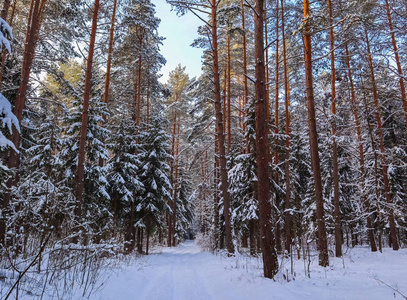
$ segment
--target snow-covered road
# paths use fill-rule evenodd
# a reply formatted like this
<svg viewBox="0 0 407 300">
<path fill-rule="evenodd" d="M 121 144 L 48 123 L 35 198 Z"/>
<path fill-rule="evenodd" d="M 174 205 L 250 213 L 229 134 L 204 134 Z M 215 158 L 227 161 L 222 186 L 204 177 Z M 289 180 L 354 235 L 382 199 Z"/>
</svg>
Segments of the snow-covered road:
<svg viewBox="0 0 407 300">
<path fill-rule="evenodd" d="M 263 278 L 260 260 L 239 255 L 232 258 L 227 258 L 207 252 L 203 252 L 193 241 L 187 241 L 175 248 L 163 248 L 162 252 L 133 260 L 121 269 L 116 270 L 103 286 L 104 288 L 91 296 L 91 300 L 216 300 L 221 300 L 306 299 L 314 300 L 325 299 L 367 299 L 371 300 L 404 299 L 396 290 L 407 294 L 407 253 L 406 249 L 396 252 L 386 249 L 385 253 L 370 253 L 367 248 L 360 248 L 350 249 L 344 260 L 332 258 L 330 268 L 319 268 L 315 257 L 311 265 L 311 278 L 305 277 L 303 260 L 294 261 L 295 280 L 285 281 L 282 274 L 288 274 L 289 262 L 282 269 L 275 281 Z"/>
<path fill-rule="evenodd" d="M 161 255 L 153 256 L 151 268 L 154 268 L 154 273 L 146 272 L 145 277 L 139 291 L 138 296 L 142 299 L 212 299 L 207 289 L 203 272 L 208 256 L 201 252 L 198 246 L 189 241 L 176 248 L 169 249 L 165 249 Z"/>
<path fill-rule="evenodd" d="M 186 300 L 191 299 L 195 300 L 226 299 L 220 298 L 220 294 L 227 294 L 231 292 L 229 278 L 225 277 L 225 266 L 221 263 L 220 258 L 208 252 L 204 252 L 192 241 L 187 241 L 175 248 L 164 248 L 162 253 L 148 256 L 144 262 L 143 268 L 132 273 L 125 269 L 126 275 L 118 274 L 112 276 L 103 291 L 91 299 L 143 299 L 154 300 L 169 299 Z"/>
</svg>

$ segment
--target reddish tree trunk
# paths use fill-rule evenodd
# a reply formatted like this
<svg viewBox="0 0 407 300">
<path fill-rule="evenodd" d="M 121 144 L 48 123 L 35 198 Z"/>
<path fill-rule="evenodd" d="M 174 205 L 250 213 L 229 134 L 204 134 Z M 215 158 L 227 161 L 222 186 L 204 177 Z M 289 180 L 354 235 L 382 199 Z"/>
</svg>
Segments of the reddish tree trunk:
<svg viewBox="0 0 407 300">
<path fill-rule="evenodd" d="M 230 153 L 231 143 L 231 48 L 230 35 L 228 32 L 227 37 L 227 153 Z"/>
<path fill-rule="evenodd" d="M 148 80 L 147 87 L 147 98 L 146 100 L 147 104 L 146 102 L 147 107 L 146 116 L 147 114 L 146 118 L 147 128 L 148 131 L 149 125 L 148 125 L 150 121 L 150 80 Z"/>
<path fill-rule="evenodd" d="M 228 181 L 226 159 L 224 128 L 221 103 L 220 90 L 219 65 L 218 52 L 217 18 L 217 0 L 211 0 L 211 12 L 212 22 L 211 26 L 212 44 L 213 73 L 214 77 L 214 97 L 217 127 L 218 129 L 219 154 L 221 182 L 221 187 L 224 206 L 225 232 L 225 237 L 226 247 L 229 253 L 234 253 L 234 248 L 232 240 L 231 214 L 230 209 L 230 198 L 228 190 Z"/>
<path fill-rule="evenodd" d="M 219 168 L 220 164 L 219 163 L 219 150 L 218 137 L 217 133 L 215 133 L 215 153 L 214 174 L 214 241 L 215 249 L 220 248 L 219 233 L 219 192 L 218 188 L 219 184 L 219 174 L 220 176 Z M 218 129 L 215 131 L 218 132 Z"/>
<path fill-rule="evenodd" d="M 391 35 L 393 48 L 395 56 L 396 63 L 397 65 L 397 69 L 399 76 L 399 80 L 401 95 L 404 112 L 406 125 L 407 127 L 407 99 L 405 86 L 404 81 L 404 77 L 402 68 L 398 51 L 397 42 L 395 36 L 393 23 L 390 10 L 389 1 L 385 0 L 386 6 L 386 10 L 389 23 L 389 27 Z M 393 235 L 393 238 L 397 239 L 397 237 Z M 397 244 L 397 249 L 393 249 L 395 250 L 399 249 Z"/>
<path fill-rule="evenodd" d="M 97 25 L 97 20 L 99 8 L 99 0 L 95 0 L 94 5 L 92 21 L 92 26 L 91 33 L 85 78 L 84 96 L 81 128 L 80 132 L 78 160 L 78 166 L 76 180 L 76 198 L 75 211 L 74 211 L 77 223 L 80 223 L 82 212 L 83 197 L 84 183 L 84 173 L 85 153 L 85 149 L 88 125 L 89 103 L 91 88 L 92 68 L 96 35 Z"/>
<path fill-rule="evenodd" d="M 148 224 L 146 230 L 146 255 L 150 254 L 149 253 L 150 235 L 150 230 L 151 232 L 150 226 L 152 225 Z"/>
<path fill-rule="evenodd" d="M 276 5 L 276 44 L 275 79 L 275 114 L 274 119 L 275 131 L 275 135 L 278 136 L 279 132 L 279 84 L 280 86 L 279 77 L 279 65 L 280 67 L 279 58 L 279 1 L 277 0 Z M 278 222 L 275 227 L 276 237 L 276 247 L 279 254 L 282 250 L 281 241 L 280 227 Z M 274 164 L 277 166 L 279 163 L 279 154 L 278 150 L 279 146 L 277 138 L 275 143 L 274 160 Z M 279 173 L 275 171 L 274 176 L 274 180 L 277 185 L 279 184 Z M 280 198 L 278 193 L 276 193 L 275 196 L 276 197 L 275 202 L 278 207 L 280 203 Z"/>
<path fill-rule="evenodd" d="M 311 32 L 309 0 L 304 0 L 304 38 L 305 62 L 306 84 L 307 104 L 308 108 L 309 130 L 310 147 L 311 157 L 311 162 L 313 174 L 316 200 L 316 214 L 318 234 L 319 265 L 325 267 L 329 265 L 329 260 L 328 249 L 324 213 L 324 203 L 322 191 L 322 184 L 320 166 L 320 162 L 318 150 L 318 138 L 317 134 L 315 110 L 313 85 L 312 64 Z"/>
<path fill-rule="evenodd" d="M 174 188 L 173 205 L 173 220 L 172 218 L 173 224 L 172 223 L 173 233 L 173 243 L 172 241 L 173 246 L 176 246 L 176 235 L 175 237 L 176 230 L 177 216 L 176 218 L 177 211 L 177 207 L 178 187 L 178 177 L 179 163 L 178 159 L 179 151 L 179 144 L 180 124 L 180 117 L 178 117 L 177 127 L 176 138 L 176 143 L 174 160 L 175 162 L 175 167 L 174 174 L 175 172 L 174 179 L 174 183 L 173 190 Z"/>
<path fill-rule="evenodd" d="M 10 0 L 4 0 L 3 8 L 1 12 L 0 16 L 3 20 L 7 21 L 7 18 L 8 12 L 11 2 Z"/>
<path fill-rule="evenodd" d="M 114 38 L 114 32 L 115 20 L 117 4 L 117 0 L 114 0 L 113 7 L 113 8 L 110 31 L 109 42 L 108 55 L 106 71 L 105 88 L 104 92 L 103 101 L 106 105 L 108 103 L 109 91 L 110 83 L 111 69 L 112 57 Z"/>
<path fill-rule="evenodd" d="M 109 37 L 109 41 L 108 54 L 106 71 L 105 86 L 103 98 L 103 102 L 107 106 L 109 94 L 110 80 L 111 73 L 112 53 L 113 51 L 114 33 L 115 18 L 117 5 L 117 0 L 114 0 L 110 31 Z M 101 168 L 104 164 L 103 160 L 100 156 L 99 161 L 99 165 Z M 108 121 L 106 115 L 103 115 L 104 122 Z"/>
<path fill-rule="evenodd" d="M 248 117 L 248 110 L 247 106 L 248 100 L 248 91 L 247 70 L 247 51 L 246 38 L 246 34 L 244 33 L 242 38 L 243 54 L 243 76 L 244 92 L 243 99 L 244 117 Z M 241 0 L 242 22 L 242 28 L 245 33 L 245 13 L 244 9 L 243 0 Z M 247 137 L 246 140 L 246 153 L 249 153 L 249 145 Z M 247 125 L 245 121 L 243 127 L 243 133 L 246 134 L 247 129 Z"/>
<path fill-rule="evenodd" d="M 256 78 L 255 85 L 255 112 L 256 142 L 258 189 L 259 217 L 261 247 L 263 256 L 263 260 L 264 276 L 268 278 L 273 278 L 278 269 L 277 253 L 275 247 L 275 240 L 273 232 L 270 194 L 269 159 L 270 154 L 269 149 L 268 136 L 269 128 L 267 123 L 266 88 L 264 46 L 264 38 L 263 34 L 264 22 L 263 18 L 264 14 L 264 4 L 263 0 L 257 0 L 255 9 L 254 20 L 255 25 L 254 29 L 255 37 L 255 74 Z"/>
<path fill-rule="evenodd" d="M 333 172 L 334 194 L 334 207 L 335 241 L 335 253 L 336 257 L 342 257 L 342 246 L 341 248 L 342 240 L 340 211 L 339 194 L 339 179 L 338 156 L 338 152 L 336 138 L 337 127 L 336 118 L 336 89 L 335 85 L 336 79 L 334 44 L 333 18 L 332 5 L 332 1 L 328 0 L 329 10 L 330 41 L 331 61 L 331 91 L 332 95 L 331 102 L 331 109 L 333 118 L 332 121 L 332 135 L 333 145 L 332 143 L 333 151 Z"/>
<path fill-rule="evenodd" d="M 223 94 L 223 98 L 222 107 L 223 115 L 224 133 L 226 136 L 227 132 L 227 94 L 227 70 L 225 69 L 224 73 L 224 77 Z"/>
<path fill-rule="evenodd" d="M 268 48 L 269 50 L 268 43 L 268 35 L 267 8 L 267 1 L 264 1 L 264 32 L 265 52 L 265 66 L 266 86 L 266 109 L 267 115 L 266 113 L 267 119 L 267 123 L 269 127 L 270 121 L 270 101 L 269 80 L 269 66 L 268 62 L 269 56 Z"/>
<path fill-rule="evenodd" d="M 285 171 L 286 187 L 285 206 L 285 210 L 284 214 L 285 218 L 285 249 L 289 254 L 291 251 L 291 222 L 290 218 L 291 214 L 290 212 L 291 206 L 290 201 L 291 195 L 290 172 L 290 107 L 290 95 L 288 73 L 285 33 L 284 5 L 283 0 L 281 0 L 281 8 L 282 30 L 283 58 L 284 56 L 284 73 L 285 95 L 285 130 L 286 140 L 285 147 L 286 145 L 285 154 Z"/>
<path fill-rule="evenodd" d="M 137 108 L 136 117 L 137 135 L 139 131 L 141 112 L 141 88 L 142 68 L 142 56 L 140 52 L 138 59 L 137 84 L 138 88 L 137 93 Z M 142 36 L 140 39 L 140 48 L 142 44 Z"/>
<path fill-rule="evenodd" d="M 255 228 L 255 220 L 251 219 L 250 221 L 249 219 L 249 239 L 250 255 L 255 256 L 256 254 L 256 245 Z"/>
<path fill-rule="evenodd" d="M 170 178 L 171 184 L 173 188 L 171 192 L 172 199 L 169 206 L 170 206 L 172 211 L 174 211 L 174 205 L 175 193 L 174 184 L 175 186 L 174 179 L 175 154 L 176 134 L 176 125 L 177 115 L 175 111 L 174 114 L 173 119 L 172 140 L 171 155 L 173 158 L 170 163 Z M 169 213 L 168 232 L 168 242 L 167 240 L 168 247 L 173 247 L 172 242 L 175 228 L 173 227 L 174 221 L 174 216 L 173 212 Z"/>
</svg>

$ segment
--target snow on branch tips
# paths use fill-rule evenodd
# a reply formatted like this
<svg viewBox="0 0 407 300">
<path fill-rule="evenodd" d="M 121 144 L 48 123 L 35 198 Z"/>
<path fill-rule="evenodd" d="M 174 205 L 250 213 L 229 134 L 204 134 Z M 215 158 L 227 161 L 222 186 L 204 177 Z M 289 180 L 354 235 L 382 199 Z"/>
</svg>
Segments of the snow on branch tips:
<svg viewBox="0 0 407 300">
<path fill-rule="evenodd" d="M 12 30 L 11 28 L 6 21 L 1 18 L 0 19 L 0 50 L 4 50 L 3 49 L 4 46 L 10 54 L 11 52 L 11 46 L 10 41 L 13 39 Z"/>
</svg>

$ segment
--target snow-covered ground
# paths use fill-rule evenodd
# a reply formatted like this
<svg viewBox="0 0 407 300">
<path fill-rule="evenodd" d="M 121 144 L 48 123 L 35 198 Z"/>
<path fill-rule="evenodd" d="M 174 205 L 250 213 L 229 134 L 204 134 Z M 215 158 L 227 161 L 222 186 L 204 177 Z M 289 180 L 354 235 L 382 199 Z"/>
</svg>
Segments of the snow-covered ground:
<svg viewBox="0 0 407 300">
<path fill-rule="evenodd" d="M 347 250 L 343 259 L 331 258 L 330 267 L 326 268 L 318 267 L 317 257 L 311 258 L 310 271 L 310 279 L 305 273 L 303 260 L 293 260 L 295 274 L 291 275 L 291 262 L 287 260 L 281 263 L 281 270 L 275 281 L 263 278 L 260 259 L 239 255 L 229 258 L 203 251 L 192 241 L 187 241 L 175 248 L 163 248 L 161 252 L 137 259 L 116 270 L 104 284 L 102 289 L 93 294 L 89 299 L 98 300 L 131 300 L 135 299 L 158 300 L 204 300 L 217 299 L 221 300 L 272 299 L 310 299 L 314 300 L 323 299 L 367 299 L 371 300 L 396 299 L 407 299 L 400 294 L 407 296 L 407 248 L 396 252 L 386 248 L 383 253 L 371 253 L 368 248 L 362 247 Z M 290 280 L 285 280 L 287 273 Z"/>
</svg>

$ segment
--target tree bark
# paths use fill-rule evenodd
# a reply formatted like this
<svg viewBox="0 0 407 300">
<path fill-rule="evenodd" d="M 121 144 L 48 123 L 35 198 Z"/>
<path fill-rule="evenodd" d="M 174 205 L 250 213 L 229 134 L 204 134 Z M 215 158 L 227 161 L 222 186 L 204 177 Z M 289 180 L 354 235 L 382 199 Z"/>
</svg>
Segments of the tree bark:
<svg viewBox="0 0 407 300">
<path fill-rule="evenodd" d="M 275 57 L 276 55 L 275 62 L 275 116 L 274 124 L 275 126 L 275 135 L 277 136 L 279 132 L 279 77 L 279 0 L 277 0 L 276 3 L 276 26 L 275 24 L 276 32 L 276 48 Z M 277 148 L 277 141 L 276 144 L 276 148 L 274 154 L 274 164 L 278 166 L 279 160 Z M 278 172 L 276 172 L 275 175 L 275 180 L 277 184 L 278 182 Z"/>
<path fill-rule="evenodd" d="M 224 74 L 223 93 L 223 100 L 222 105 L 223 117 L 224 131 L 224 135 L 227 135 L 227 69 L 224 70 Z"/>
<path fill-rule="evenodd" d="M 172 197 L 172 199 L 170 203 L 170 208 L 171 206 L 172 213 L 169 213 L 168 232 L 168 242 L 167 240 L 168 247 L 172 247 L 173 246 L 172 242 L 173 240 L 174 232 L 175 228 L 173 227 L 174 223 L 174 207 L 175 191 L 174 187 L 175 183 L 175 178 L 174 174 L 175 166 L 175 155 L 176 133 L 176 128 L 177 116 L 176 112 L 173 112 L 173 119 L 172 140 L 171 155 L 173 158 L 170 163 L 170 174 L 171 174 L 170 178 L 171 184 L 173 188 L 171 193 Z"/>
<path fill-rule="evenodd" d="M 139 131 L 141 112 L 141 89 L 142 69 L 142 56 L 141 51 L 138 58 L 137 83 L 138 88 L 137 91 L 137 104 L 136 117 L 137 135 Z M 140 42 L 140 47 L 142 47 L 142 41 L 143 37 L 142 36 L 139 38 Z"/>
<path fill-rule="evenodd" d="M 219 170 L 219 164 L 217 156 L 218 156 L 218 149 L 215 149 L 214 178 L 214 230 L 214 248 L 217 249 L 220 247 L 219 240 L 219 193 L 218 189 L 219 179 L 219 173 L 218 168 Z M 215 146 L 217 142 L 218 141 L 215 141 Z M 217 146 L 214 147 L 217 148 Z"/>
<path fill-rule="evenodd" d="M 7 21 L 7 18 L 8 12 L 11 2 L 10 0 L 4 0 L 3 8 L 2 8 L 0 16 L 4 21 Z"/>
<path fill-rule="evenodd" d="M 386 11 L 389 23 L 389 26 L 392 42 L 396 62 L 397 66 L 397 71 L 399 76 L 399 80 L 402 102 L 403 106 L 406 125 L 407 128 L 407 104 L 406 87 L 405 89 L 403 70 L 401 64 L 398 50 L 397 43 L 395 36 L 393 23 L 391 15 L 389 1 L 385 0 L 386 6 Z M 397 239 L 397 237 L 393 235 L 393 238 Z M 393 249 L 395 250 L 399 249 L 397 244 L 397 249 Z"/>
<path fill-rule="evenodd" d="M 103 99 L 103 103 L 107 104 L 108 103 L 109 91 L 110 83 L 111 69 L 112 57 L 114 38 L 114 34 L 115 20 L 117 4 L 117 0 L 114 0 L 113 7 L 113 8 L 110 31 L 109 42 L 108 54 L 106 71 L 105 86 L 104 94 Z"/>
<path fill-rule="evenodd" d="M 256 245 L 255 228 L 255 222 L 257 222 L 253 219 L 252 219 L 250 220 L 249 221 L 249 239 L 250 255 L 255 256 L 256 254 Z"/>
<path fill-rule="evenodd" d="M 175 237 L 176 232 L 177 214 L 178 184 L 178 180 L 179 162 L 178 158 L 179 152 L 179 144 L 180 124 L 180 116 L 178 116 L 176 138 L 175 157 L 174 155 L 175 161 L 175 172 L 174 185 L 173 190 L 174 188 L 173 207 L 173 226 L 172 224 L 173 232 L 173 240 L 172 245 L 176 247 L 176 235 Z"/>
<path fill-rule="evenodd" d="M 247 105 L 248 101 L 248 91 L 247 70 L 247 50 L 245 20 L 245 12 L 243 2 L 243 0 L 241 0 L 242 22 L 242 28 L 244 32 L 243 35 L 242 39 L 243 63 L 243 80 L 244 90 L 243 99 L 244 117 L 247 118 L 248 114 L 248 109 Z M 246 136 L 246 153 L 249 153 L 249 146 L 248 139 Z M 247 127 L 246 121 L 245 123 L 244 121 L 243 130 L 244 135 L 246 135 Z"/>
<path fill-rule="evenodd" d="M 263 34 L 264 22 L 264 4 L 263 0 L 257 0 L 254 15 L 255 53 L 255 95 L 255 111 L 256 143 L 258 188 L 259 218 L 261 247 L 263 256 L 263 260 L 264 276 L 268 278 L 273 278 L 278 269 L 277 253 L 275 247 L 275 238 L 273 233 L 272 218 L 270 195 L 270 184 L 269 169 L 270 155 L 268 139 L 269 128 L 267 123 L 266 88 L 264 46 L 264 38 Z"/>
<path fill-rule="evenodd" d="M 276 51 L 275 56 L 276 54 L 275 69 L 275 112 L 274 119 L 275 130 L 274 132 L 277 137 L 279 133 L 279 84 L 280 86 L 279 77 L 279 65 L 280 67 L 279 58 L 279 1 L 277 0 L 276 7 Z M 280 228 L 278 222 L 275 227 L 276 237 L 276 247 L 279 254 L 282 250 L 280 234 Z M 279 143 L 277 138 L 275 143 L 274 158 L 274 164 L 277 166 L 279 163 L 279 151 L 278 153 Z M 279 206 L 280 202 L 280 198 L 279 193 L 275 193 L 275 205 Z M 279 173 L 276 171 L 274 174 L 274 178 L 275 184 L 279 185 Z"/>
<path fill-rule="evenodd" d="M 322 184 L 320 166 L 320 162 L 318 150 L 318 138 L 317 134 L 315 110 L 313 85 L 312 64 L 311 32 L 309 0 L 304 0 L 304 39 L 306 86 L 309 126 L 310 151 L 311 153 L 311 162 L 313 174 L 316 200 L 316 216 L 318 232 L 319 265 L 325 267 L 329 265 L 329 260 L 327 240 L 326 231 L 324 205 L 322 190 Z"/>
<path fill-rule="evenodd" d="M 228 190 L 228 183 L 225 145 L 224 128 L 221 103 L 220 90 L 219 64 L 218 55 L 218 46 L 217 23 L 217 0 L 211 0 L 211 5 L 212 29 L 212 55 L 213 63 L 214 85 L 214 97 L 217 127 L 218 127 L 219 156 L 221 179 L 221 187 L 224 205 L 225 233 L 225 237 L 226 247 L 229 253 L 234 253 L 234 248 L 232 240 L 231 214 L 230 207 L 230 198 Z"/>
<path fill-rule="evenodd" d="M 230 35 L 231 34 L 227 33 L 227 151 L 228 155 L 230 153 L 231 145 L 231 46 Z"/>
<path fill-rule="evenodd" d="M 337 128 L 336 115 L 336 79 L 334 43 L 333 18 L 332 0 L 328 0 L 329 10 L 330 43 L 331 59 L 331 101 L 332 123 L 332 147 L 333 155 L 332 159 L 333 169 L 334 197 L 333 201 L 334 203 L 334 217 L 335 239 L 335 253 L 336 257 L 342 257 L 342 239 L 341 222 L 340 213 L 339 192 L 340 194 L 339 185 L 339 179 L 338 156 L 338 151 L 336 139 Z"/>
<path fill-rule="evenodd" d="M 150 125 L 148 125 L 150 121 L 150 80 L 148 80 L 147 87 L 147 94 L 146 98 L 147 98 L 146 100 L 147 104 L 146 102 L 147 107 L 146 116 L 147 130 L 148 132 L 149 126 Z"/>
<path fill-rule="evenodd" d="M 75 208 L 74 212 L 77 224 L 81 222 L 83 200 L 84 180 L 85 149 L 88 125 L 89 104 L 91 88 L 92 70 L 94 51 L 96 35 L 97 25 L 97 20 L 99 8 L 99 0 L 95 0 L 94 5 L 92 21 L 92 26 L 91 33 L 85 78 L 84 97 L 83 103 L 82 122 L 81 126 L 79 143 L 78 156 L 78 166 L 76 180 L 76 199 Z"/>
<path fill-rule="evenodd" d="M 285 133 L 286 137 L 285 150 L 285 171 L 286 187 L 285 206 L 285 210 L 284 214 L 285 218 L 285 249 L 289 254 L 291 251 L 291 215 L 290 211 L 291 207 L 290 201 L 291 195 L 290 170 L 290 122 L 291 118 L 290 113 L 290 91 L 288 73 L 285 33 L 284 1 L 282 0 L 281 1 L 282 37 L 283 50 L 284 64 L 284 73 L 285 95 Z"/>
<path fill-rule="evenodd" d="M 269 79 L 269 66 L 268 62 L 269 58 L 268 35 L 267 8 L 267 1 L 264 1 L 264 32 L 265 52 L 265 67 L 266 87 L 266 109 L 267 115 L 266 113 L 267 119 L 267 123 L 269 127 L 270 121 L 270 100 Z"/>
<path fill-rule="evenodd" d="M 103 98 L 103 102 L 106 106 L 107 108 L 109 94 L 110 80 L 111 73 L 112 53 L 113 51 L 114 33 L 115 20 L 117 4 L 117 0 L 114 0 L 110 31 L 109 34 L 109 39 L 108 54 L 106 70 L 105 84 Z M 99 166 L 103 168 L 104 162 L 104 161 L 100 156 L 99 161 Z M 107 120 L 107 115 L 103 115 L 104 124 Z"/>
</svg>

